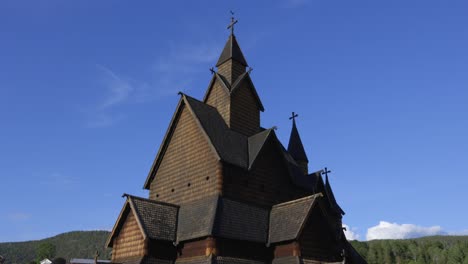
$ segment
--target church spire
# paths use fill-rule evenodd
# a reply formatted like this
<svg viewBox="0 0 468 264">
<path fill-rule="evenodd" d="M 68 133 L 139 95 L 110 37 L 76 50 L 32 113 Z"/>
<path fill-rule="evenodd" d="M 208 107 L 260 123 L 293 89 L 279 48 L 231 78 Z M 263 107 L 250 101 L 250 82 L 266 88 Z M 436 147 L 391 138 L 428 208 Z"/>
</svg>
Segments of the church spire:
<svg viewBox="0 0 468 264">
<path fill-rule="evenodd" d="M 293 124 L 289 141 L 288 147 L 288 151 L 294 159 L 299 165 L 303 170 L 306 175 L 308 172 L 308 159 L 303 146 L 299 133 L 296 126 L 295 118 L 299 116 L 296 113 L 292 112 L 292 116 L 289 119 L 293 121 Z"/>
<path fill-rule="evenodd" d="M 232 15 L 231 21 L 227 29 L 229 29 L 231 33 L 217 62 L 215 67 L 218 67 L 219 72 L 229 83 L 231 85 L 236 81 L 239 76 L 246 72 L 246 68 L 248 65 L 241 50 L 234 34 L 234 25 L 238 22 Z M 230 13 L 233 15 L 233 12 Z"/>
</svg>

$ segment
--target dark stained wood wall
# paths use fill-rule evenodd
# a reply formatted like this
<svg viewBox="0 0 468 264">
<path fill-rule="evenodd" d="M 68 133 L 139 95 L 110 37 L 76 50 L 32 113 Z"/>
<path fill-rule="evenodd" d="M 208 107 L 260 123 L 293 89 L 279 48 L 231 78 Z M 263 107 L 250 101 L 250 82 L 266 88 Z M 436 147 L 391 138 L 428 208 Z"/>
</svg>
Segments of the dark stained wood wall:
<svg viewBox="0 0 468 264">
<path fill-rule="evenodd" d="M 221 64 L 218 68 L 218 73 L 223 76 L 224 76 L 227 81 L 232 85 L 238 78 L 241 75 L 246 71 L 245 67 L 237 61 L 229 60 Z"/>
<path fill-rule="evenodd" d="M 228 92 L 222 85 L 224 85 L 217 79 L 215 79 L 215 81 L 211 90 L 206 100 L 206 104 L 210 105 L 216 108 L 225 121 L 228 126 L 230 122 L 230 96 Z"/>
<path fill-rule="evenodd" d="M 339 247 L 340 243 L 336 239 L 335 235 L 322 211 L 319 205 L 314 207 L 312 211 L 299 239 L 301 250 L 301 255 L 305 258 L 317 259 L 327 261 L 341 261 L 341 250 Z"/>
<path fill-rule="evenodd" d="M 260 131 L 260 111 L 253 93 L 249 86 L 251 85 L 245 78 L 240 85 L 231 95 L 231 110 L 230 127 L 234 130 L 248 136 L 254 135 Z"/>
<path fill-rule="evenodd" d="M 184 105 L 174 132 L 159 168 L 150 186 L 150 199 L 176 204 L 181 204 L 201 198 L 219 193 L 219 188 L 218 184 L 219 178 L 217 174 L 218 168 L 218 161 L 206 138 L 186 106 Z"/>
<path fill-rule="evenodd" d="M 120 262 L 124 260 L 132 259 L 132 258 L 145 255 L 145 244 L 144 239 L 135 217 L 130 210 L 118 236 L 114 239 L 112 253 L 112 262 Z"/>
<path fill-rule="evenodd" d="M 293 186 L 290 177 L 279 152 L 271 140 L 264 148 L 253 168 L 250 172 L 233 166 L 224 165 L 224 196 L 262 206 L 269 206 L 299 198 L 304 197 L 311 194 Z"/>
<path fill-rule="evenodd" d="M 300 250 L 300 246 L 298 242 L 294 241 L 286 244 L 282 244 L 275 246 L 274 253 L 274 257 L 277 258 L 285 257 L 290 256 L 300 256 L 301 254 Z"/>
</svg>

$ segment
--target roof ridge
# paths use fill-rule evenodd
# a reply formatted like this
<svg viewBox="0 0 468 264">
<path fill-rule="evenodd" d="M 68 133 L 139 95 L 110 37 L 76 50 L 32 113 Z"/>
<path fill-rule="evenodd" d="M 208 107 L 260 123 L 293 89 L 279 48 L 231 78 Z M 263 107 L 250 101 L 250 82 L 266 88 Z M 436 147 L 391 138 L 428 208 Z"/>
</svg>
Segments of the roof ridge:
<svg viewBox="0 0 468 264">
<path fill-rule="evenodd" d="M 235 91 L 237 87 L 239 87 L 240 84 L 243 79 L 247 77 L 246 76 L 250 73 L 249 72 L 245 72 L 241 74 L 234 82 L 231 86 L 230 92 L 233 93 L 233 91 Z"/>
<path fill-rule="evenodd" d="M 179 205 L 173 204 L 166 202 L 159 201 L 141 197 L 128 194 L 123 194 L 129 198 L 145 201 L 146 202 L 150 202 L 155 204 L 164 205 L 175 207 L 179 208 L 181 206 Z"/>
<path fill-rule="evenodd" d="M 323 197 L 323 194 L 320 192 L 315 194 L 301 198 L 293 200 L 278 204 L 272 206 L 272 208 L 276 208 L 281 207 L 292 204 L 297 203 L 310 199 Z"/>
</svg>

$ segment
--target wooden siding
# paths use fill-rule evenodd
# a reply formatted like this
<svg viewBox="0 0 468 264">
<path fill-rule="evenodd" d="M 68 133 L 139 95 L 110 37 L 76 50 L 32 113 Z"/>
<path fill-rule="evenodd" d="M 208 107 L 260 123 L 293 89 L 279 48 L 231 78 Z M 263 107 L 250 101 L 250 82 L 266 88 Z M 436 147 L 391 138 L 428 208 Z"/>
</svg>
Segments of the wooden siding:
<svg viewBox="0 0 468 264">
<path fill-rule="evenodd" d="M 228 92 L 221 82 L 220 80 L 216 79 L 214 82 L 213 86 L 206 100 L 206 104 L 207 104 L 216 108 L 227 124 L 229 124 L 230 116 L 230 96 Z"/>
<path fill-rule="evenodd" d="M 159 168 L 150 186 L 150 199 L 176 204 L 180 204 L 218 193 L 219 189 L 217 185 L 219 180 L 217 173 L 218 161 L 206 138 L 186 106 L 183 106 L 183 108 L 170 141 Z"/>
<path fill-rule="evenodd" d="M 118 262 L 124 260 L 132 259 L 132 258 L 145 255 L 145 244 L 144 239 L 135 217 L 130 210 L 118 236 L 114 240 L 113 244 L 112 257 L 112 262 Z"/>
<path fill-rule="evenodd" d="M 229 60 L 221 64 L 218 68 L 218 73 L 226 78 L 227 81 L 232 85 L 238 78 L 241 75 L 246 71 L 245 67 L 237 61 Z"/>
<path fill-rule="evenodd" d="M 331 228 L 326 217 L 319 206 L 315 206 L 312 211 L 300 237 L 299 241 L 301 248 L 301 255 L 306 258 L 328 261 L 341 261 L 341 250 L 339 247 L 340 244 L 336 239 L 335 235 Z"/>
<path fill-rule="evenodd" d="M 224 165 L 224 195 L 231 198 L 262 206 L 270 206 L 310 195 L 311 194 L 294 187 L 287 170 L 283 162 L 281 154 L 271 141 L 264 147 L 253 168 L 250 172 L 233 166 Z"/>
<path fill-rule="evenodd" d="M 257 102 L 253 93 L 250 86 L 251 85 L 248 81 L 244 79 L 240 85 L 236 90 L 231 96 L 231 107 L 230 128 L 245 135 L 250 136 L 255 134 L 259 132 L 260 128 L 260 111 Z"/>
<path fill-rule="evenodd" d="M 298 242 L 292 242 L 285 244 L 276 246 L 274 252 L 274 257 L 277 258 L 285 257 L 290 256 L 301 256 L 300 251 L 300 246 Z"/>
<path fill-rule="evenodd" d="M 179 249 L 179 257 L 182 258 L 188 258 L 198 256 L 207 256 L 211 254 L 211 253 L 216 254 L 216 241 L 213 237 L 209 237 L 199 240 L 189 241 L 182 244 Z"/>
</svg>

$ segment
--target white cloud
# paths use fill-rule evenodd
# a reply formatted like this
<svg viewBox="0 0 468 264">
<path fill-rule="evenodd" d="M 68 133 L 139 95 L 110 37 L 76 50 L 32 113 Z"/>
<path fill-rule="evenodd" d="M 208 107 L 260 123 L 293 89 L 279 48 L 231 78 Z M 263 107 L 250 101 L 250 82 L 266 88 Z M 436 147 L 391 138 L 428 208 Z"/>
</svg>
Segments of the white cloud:
<svg viewBox="0 0 468 264">
<path fill-rule="evenodd" d="M 345 235 L 348 241 L 349 240 L 359 240 L 360 235 L 356 233 L 357 229 L 356 228 L 352 228 L 345 224 L 343 224 L 343 227 L 347 229 L 345 230 L 344 231 Z"/>
<path fill-rule="evenodd" d="M 104 81 L 109 93 L 102 103 L 101 102 L 100 108 L 108 108 L 123 102 L 127 100 L 131 94 L 135 89 L 128 80 L 125 80 L 108 68 L 102 65 L 97 65 L 98 68 L 103 71 L 105 75 Z"/>
<path fill-rule="evenodd" d="M 220 50 L 212 45 L 206 43 L 186 45 L 180 45 L 172 43 L 174 45 L 169 45 L 168 52 L 158 58 L 152 65 L 148 65 L 144 73 L 149 71 L 149 75 L 143 79 L 136 80 L 116 72 L 109 67 L 98 64 L 96 66 L 100 72 L 102 85 L 105 90 L 105 95 L 95 106 L 83 111 L 88 116 L 87 123 L 88 127 L 107 127 L 116 123 L 126 117 L 122 113 L 118 113 L 120 105 L 140 103 L 157 100 L 167 96 L 176 96 L 178 91 L 186 92 L 190 89 L 194 79 L 201 73 L 205 72 L 207 77 L 207 84 L 209 79 L 209 66 L 215 63 Z"/>
<path fill-rule="evenodd" d="M 468 229 L 466 230 L 451 232 L 447 233 L 450 235 L 457 236 L 468 236 Z"/>
<path fill-rule="evenodd" d="M 424 227 L 411 224 L 404 224 L 392 223 L 384 221 L 379 221 L 381 222 L 377 225 L 369 228 L 366 236 L 367 240 L 382 239 L 401 239 L 414 238 L 426 236 L 438 235 L 442 235 L 446 234 L 440 226 Z"/>
</svg>

